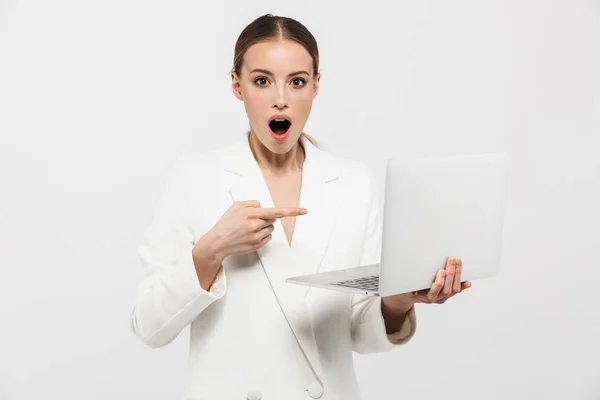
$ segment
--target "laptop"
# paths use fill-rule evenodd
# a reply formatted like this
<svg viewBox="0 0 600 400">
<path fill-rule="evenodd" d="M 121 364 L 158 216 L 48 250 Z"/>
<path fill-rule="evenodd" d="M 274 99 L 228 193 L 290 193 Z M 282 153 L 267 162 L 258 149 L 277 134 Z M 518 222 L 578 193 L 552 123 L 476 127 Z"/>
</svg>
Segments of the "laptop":
<svg viewBox="0 0 600 400">
<path fill-rule="evenodd" d="M 444 267 L 448 256 L 462 258 L 462 269 L 461 278 L 462 282 L 494 277 L 499 273 L 505 212 L 506 178 L 506 153 L 481 154 L 418 158 L 398 158 L 388 160 L 386 166 L 381 255 L 380 264 L 353 267 L 287 278 L 288 283 L 374 296 L 385 296 L 429 289 L 434 279 L 437 270 Z"/>
</svg>

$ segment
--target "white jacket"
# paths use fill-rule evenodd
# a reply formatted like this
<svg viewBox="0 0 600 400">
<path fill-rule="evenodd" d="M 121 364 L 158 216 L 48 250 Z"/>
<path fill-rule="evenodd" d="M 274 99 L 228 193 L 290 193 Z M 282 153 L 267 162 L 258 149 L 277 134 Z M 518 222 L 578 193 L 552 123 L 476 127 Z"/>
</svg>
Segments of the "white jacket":
<svg viewBox="0 0 600 400">
<path fill-rule="evenodd" d="M 273 207 L 267 184 L 249 148 L 247 137 L 232 145 L 210 152 L 184 155 L 175 164 L 155 205 L 154 215 L 139 247 L 144 273 L 131 315 L 131 326 L 138 338 L 151 347 L 168 345 L 186 326 L 191 325 L 188 385 L 185 397 L 189 400 L 309 400 L 316 397 L 325 400 L 360 400 L 361 396 L 355 375 L 352 352 L 367 353 L 388 351 L 408 341 L 416 329 L 414 307 L 400 331 L 387 336 L 381 312 L 381 299 L 288 284 L 284 278 L 305 273 L 338 269 L 380 262 L 381 222 L 377 188 L 367 165 L 334 156 L 317 148 L 303 136 L 300 140 L 306 150 L 300 204 L 309 212 L 297 218 L 292 242 L 289 246 L 281 224 L 276 222 L 272 240 L 256 253 L 227 257 L 210 290 L 205 292 L 199 285 L 192 259 L 192 248 L 195 242 L 212 227 L 235 200 L 259 200 L 262 207 Z"/>
</svg>

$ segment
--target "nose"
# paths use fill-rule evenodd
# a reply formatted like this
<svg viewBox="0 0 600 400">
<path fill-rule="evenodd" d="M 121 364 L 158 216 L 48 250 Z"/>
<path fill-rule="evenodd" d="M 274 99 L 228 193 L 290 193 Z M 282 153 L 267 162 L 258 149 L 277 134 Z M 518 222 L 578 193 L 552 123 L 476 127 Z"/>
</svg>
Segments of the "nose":
<svg viewBox="0 0 600 400">
<path fill-rule="evenodd" d="M 276 98 L 274 102 L 274 107 L 281 109 L 287 108 L 289 107 L 285 85 L 281 85 L 276 91 Z"/>
</svg>

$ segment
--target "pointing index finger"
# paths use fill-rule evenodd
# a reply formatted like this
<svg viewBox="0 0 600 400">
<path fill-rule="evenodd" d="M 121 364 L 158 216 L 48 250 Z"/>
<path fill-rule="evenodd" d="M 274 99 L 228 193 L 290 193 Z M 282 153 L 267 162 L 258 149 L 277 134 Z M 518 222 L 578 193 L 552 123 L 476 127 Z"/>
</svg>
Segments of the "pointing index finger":
<svg viewBox="0 0 600 400">
<path fill-rule="evenodd" d="M 258 218 L 265 219 L 272 219 L 303 215 L 307 213 L 306 209 L 299 207 L 275 207 L 271 208 L 258 208 L 252 211 Z"/>
</svg>

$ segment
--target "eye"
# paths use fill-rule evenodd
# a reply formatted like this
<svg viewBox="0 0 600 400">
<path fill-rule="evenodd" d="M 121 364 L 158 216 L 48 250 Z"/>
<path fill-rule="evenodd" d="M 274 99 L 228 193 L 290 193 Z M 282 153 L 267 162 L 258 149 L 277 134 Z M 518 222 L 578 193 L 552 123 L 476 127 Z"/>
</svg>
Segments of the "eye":
<svg viewBox="0 0 600 400">
<path fill-rule="evenodd" d="M 297 82 L 301 82 L 302 87 L 303 85 L 307 83 L 306 82 L 303 78 L 294 78 L 292 81 L 293 85 L 294 84 L 294 86 L 299 86 L 299 84 L 295 84 L 293 83 Z"/>
<path fill-rule="evenodd" d="M 259 77 L 254 80 L 254 83 L 260 85 L 258 86 L 263 86 L 268 82 L 266 78 L 264 77 Z M 259 83 L 262 82 L 263 82 L 264 80 L 264 83 Z"/>
</svg>

